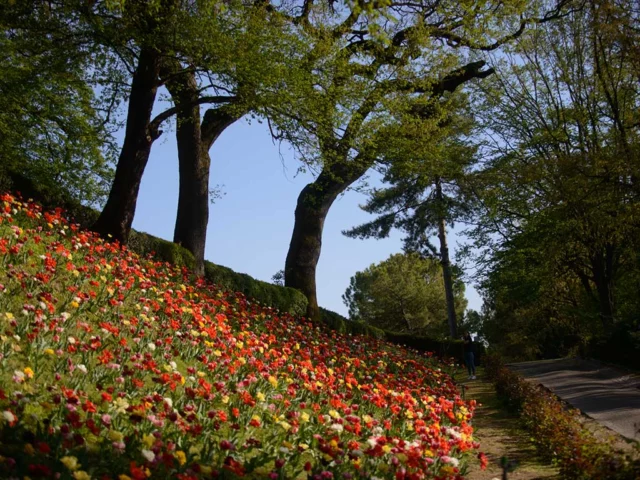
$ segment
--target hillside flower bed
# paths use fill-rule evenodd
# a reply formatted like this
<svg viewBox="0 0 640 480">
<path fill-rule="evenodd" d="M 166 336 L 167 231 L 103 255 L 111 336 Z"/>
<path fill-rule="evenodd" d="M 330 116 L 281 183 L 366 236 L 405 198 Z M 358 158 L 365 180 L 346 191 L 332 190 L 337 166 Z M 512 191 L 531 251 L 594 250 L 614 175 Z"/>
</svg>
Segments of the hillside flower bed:
<svg viewBox="0 0 640 480">
<path fill-rule="evenodd" d="M 466 460 L 477 448 L 470 423 L 475 403 L 462 400 L 444 365 L 426 356 L 364 336 L 342 336 L 307 321 L 248 303 L 242 295 L 226 292 L 202 280 L 192 280 L 186 270 L 140 257 L 115 244 L 107 243 L 67 222 L 60 211 L 42 212 L 40 207 L 4 193 L 0 198 L 0 470 L 4 478 L 116 479 L 177 478 L 325 478 L 462 479 Z"/>
<path fill-rule="evenodd" d="M 523 379 L 520 375 L 507 368 L 497 356 L 486 356 L 485 361 L 485 371 L 494 384 L 498 394 L 510 409 L 519 413 L 525 426 L 531 433 L 531 437 L 541 454 L 553 460 L 558 465 L 562 478 L 579 479 L 637 480 L 640 476 L 640 463 L 630 458 L 605 440 L 600 440 L 582 426 L 579 410 L 569 408 L 552 393 Z"/>
</svg>

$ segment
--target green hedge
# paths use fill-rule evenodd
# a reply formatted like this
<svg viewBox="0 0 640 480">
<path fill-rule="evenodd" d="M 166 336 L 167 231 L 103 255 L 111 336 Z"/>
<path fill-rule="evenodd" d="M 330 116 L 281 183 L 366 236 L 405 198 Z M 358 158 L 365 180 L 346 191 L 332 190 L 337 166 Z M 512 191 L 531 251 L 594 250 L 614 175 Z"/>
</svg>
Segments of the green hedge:
<svg viewBox="0 0 640 480">
<path fill-rule="evenodd" d="M 453 357 L 460 360 L 464 359 L 463 344 L 462 340 L 435 339 L 428 337 L 420 336 L 404 333 L 386 332 L 386 339 L 393 343 L 413 348 L 422 351 L 431 351 L 442 357 Z M 480 359 L 480 353 L 476 356 Z M 475 364 L 480 364 L 477 360 Z"/>
<path fill-rule="evenodd" d="M 227 290 L 242 293 L 248 298 L 263 305 L 272 307 L 284 312 L 288 312 L 294 315 L 304 315 L 307 307 L 307 299 L 300 291 L 290 288 L 279 286 L 255 279 L 247 274 L 236 272 L 229 268 L 205 261 L 205 278 L 213 283 L 222 287 Z M 145 233 L 132 230 L 129 240 L 128 248 L 141 255 L 146 255 L 154 253 L 157 259 L 188 268 L 193 268 L 195 262 L 192 254 L 184 248 L 174 243 Z"/>
<path fill-rule="evenodd" d="M 251 298 L 263 305 L 270 306 L 289 313 L 299 316 L 306 314 L 307 304 L 307 300 L 303 293 L 295 289 L 276 285 L 255 279 L 248 275 L 243 273 L 238 273 L 227 267 L 214 264 L 210 262 L 205 262 L 205 277 L 213 283 L 220 285 L 229 290 L 243 293 L 246 297 Z"/>
<path fill-rule="evenodd" d="M 178 266 L 184 266 L 190 269 L 194 267 L 195 261 L 192 254 L 183 247 L 172 242 L 145 233 L 132 230 L 129 237 L 128 248 L 142 256 L 154 254 L 157 259 L 174 264 Z"/>
<path fill-rule="evenodd" d="M 463 358 L 463 342 L 459 340 L 436 339 L 428 337 L 392 332 L 375 327 L 362 322 L 354 322 L 335 312 L 320 307 L 322 322 L 338 332 L 356 335 L 365 335 L 386 340 L 392 343 L 409 347 L 422 352 L 432 352 L 438 356 L 443 357 L 453 357 L 461 361 Z M 479 344 L 476 364 L 480 364 L 478 359 L 481 359 L 485 349 Z"/>
<path fill-rule="evenodd" d="M 381 339 L 387 338 L 386 337 L 385 331 L 376 327 L 368 325 L 362 322 L 353 322 L 336 312 L 320 307 L 321 317 L 322 322 L 332 329 L 340 333 L 356 335 L 365 335 Z"/>
</svg>

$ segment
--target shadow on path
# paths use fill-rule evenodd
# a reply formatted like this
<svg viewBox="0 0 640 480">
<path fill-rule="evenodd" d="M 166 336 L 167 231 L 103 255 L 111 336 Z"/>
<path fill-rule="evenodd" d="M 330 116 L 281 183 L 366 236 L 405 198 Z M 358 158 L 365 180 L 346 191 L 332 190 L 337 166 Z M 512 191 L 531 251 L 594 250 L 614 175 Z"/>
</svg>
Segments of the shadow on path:
<svg viewBox="0 0 640 480">
<path fill-rule="evenodd" d="M 543 385 L 564 400 L 601 424 L 630 440 L 640 440 L 638 429 L 640 429 L 640 375 L 623 372 L 595 361 L 578 359 L 557 359 L 509 364 L 508 367 L 522 375 L 527 379 Z"/>
<path fill-rule="evenodd" d="M 528 434 L 518 426 L 518 417 L 509 413 L 500 405 L 493 387 L 489 382 L 485 381 L 483 375 L 479 373 L 478 380 L 463 382 L 460 387 L 465 389 L 465 399 L 475 399 L 478 403 L 473 420 L 474 436 L 480 444 L 480 451 L 484 452 L 489 459 L 489 465 L 486 471 L 481 471 L 477 461 L 472 462 L 472 467 L 466 478 L 473 480 L 490 480 L 495 478 L 500 479 L 503 472 L 499 466 L 501 457 L 506 457 L 510 460 L 518 462 L 515 470 L 508 475 L 509 480 L 558 479 L 558 471 L 539 458 L 533 445 L 529 440 Z"/>
</svg>

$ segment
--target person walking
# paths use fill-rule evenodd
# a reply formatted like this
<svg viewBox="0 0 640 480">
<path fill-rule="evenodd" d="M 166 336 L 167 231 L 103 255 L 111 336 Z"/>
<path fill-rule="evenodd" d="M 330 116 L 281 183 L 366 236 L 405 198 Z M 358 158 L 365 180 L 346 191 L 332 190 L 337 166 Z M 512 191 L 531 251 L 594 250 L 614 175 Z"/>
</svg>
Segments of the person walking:
<svg viewBox="0 0 640 480">
<path fill-rule="evenodd" d="M 476 379 L 475 370 L 475 344 L 469 332 L 467 332 L 463 338 L 464 343 L 463 345 L 464 357 L 465 363 L 467 367 L 469 375 L 468 379 L 474 380 Z"/>
</svg>

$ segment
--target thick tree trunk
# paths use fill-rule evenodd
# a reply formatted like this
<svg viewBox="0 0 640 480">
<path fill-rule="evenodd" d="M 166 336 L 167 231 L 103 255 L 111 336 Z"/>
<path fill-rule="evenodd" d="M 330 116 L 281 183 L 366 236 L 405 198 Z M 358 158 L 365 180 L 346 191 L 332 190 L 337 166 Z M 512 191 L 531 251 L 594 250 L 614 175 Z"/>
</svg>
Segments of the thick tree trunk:
<svg viewBox="0 0 640 480">
<path fill-rule="evenodd" d="M 317 320 L 320 316 L 316 290 L 316 269 L 321 250 L 323 225 L 330 207 L 337 195 L 329 195 L 317 189 L 315 182 L 306 186 L 299 195 L 295 215 L 294 227 L 285 265 L 285 286 L 298 289 L 304 293 L 308 301 L 307 316 L 311 319 Z"/>
<path fill-rule="evenodd" d="M 308 300 L 307 317 L 313 320 L 320 320 L 320 314 L 316 290 L 316 268 L 321 253 L 322 235 L 325 220 L 331 206 L 339 194 L 343 192 L 367 171 L 369 165 L 360 165 L 349 170 L 343 166 L 342 171 L 338 171 L 340 167 L 332 169 L 326 168 L 313 183 L 308 184 L 299 195 L 295 212 L 295 218 L 294 227 L 285 265 L 285 286 L 298 289 L 304 293 Z"/>
<path fill-rule="evenodd" d="M 200 106 L 196 103 L 199 97 L 198 86 L 194 73 L 190 71 L 177 75 L 182 68 L 178 60 L 166 60 L 163 69 L 163 76 L 169 78 L 166 84 L 177 109 L 176 118 L 176 134 L 179 169 L 179 192 L 177 212 L 173 241 L 193 253 L 195 260 L 194 272 L 200 276 L 204 274 L 204 254 L 209 211 L 208 206 L 210 157 L 202 144 Z"/>
<path fill-rule="evenodd" d="M 452 339 L 457 338 L 457 325 L 452 275 L 446 233 L 446 227 L 441 180 L 437 177 L 436 182 L 436 195 L 438 210 L 438 235 L 440 243 L 440 250 L 441 264 L 443 272 L 448 318 L 449 332 Z"/>
<path fill-rule="evenodd" d="M 206 241 L 206 232 L 209 214 L 209 182 L 210 160 L 208 152 L 202 145 L 200 118 L 200 106 L 195 104 L 198 98 L 198 87 L 193 73 L 186 73 L 178 84 L 179 91 L 171 87 L 171 82 L 167 85 L 177 107 L 190 104 L 193 106 L 178 109 L 176 133 L 179 167 L 179 194 L 177 212 L 173 241 L 193 253 L 195 260 L 194 273 L 200 276 L 204 275 L 204 256 Z"/>
<path fill-rule="evenodd" d="M 92 228 L 103 237 L 127 243 L 134 216 L 140 184 L 149 157 L 152 144 L 159 134 L 150 130 L 151 115 L 156 96 L 159 80 L 159 53 L 151 48 L 142 48 L 137 67 L 133 76 L 129 101 L 125 137 L 116 169 L 114 180 L 106 205 Z"/>
<path fill-rule="evenodd" d="M 211 109 L 206 112 L 201 126 L 197 123 L 187 123 L 183 129 L 187 132 L 178 132 L 178 141 L 180 184 L 178 208 L 174 233 L 174 242 L 182 245 L 193 253 L 196 261 L 195 270 L 196 275 L 204 275 L 204 257 L 206 242 L 206 234 L 209 216 L 209 180 L 211 160 L 209 150 L 215 141 L 225 129 L 239 119 L 241 115 L 229 112 L 223 107 L 216 109 Z M 185 145 L 189 142 L 194 142 L 192 146 Z M 190 118 L 195 121 L 193 113 Z M 195 143 L 199 137 L 197 145 Z"/>
<path fill-rule="evenodd" d="M 179 197 L 173 241 L 193 253 L 195 260 L 194 273 L 200 276 L 204 275 L 204 259 L 209 212 L 209 181 L 211 160 L 209 153 L 209 149 L 225 128 L 240 118 L 223 107 L 207 110 L 202 125 L 200 120 L 199 91 L 195 75 L 188 71 L 167 82 L 167 87 L 178 109 L 176 133 L 179 165 Z M 167 70 L 168 77 L 182 68 L 177 61 L 168 61 Z"/>
</svg>

